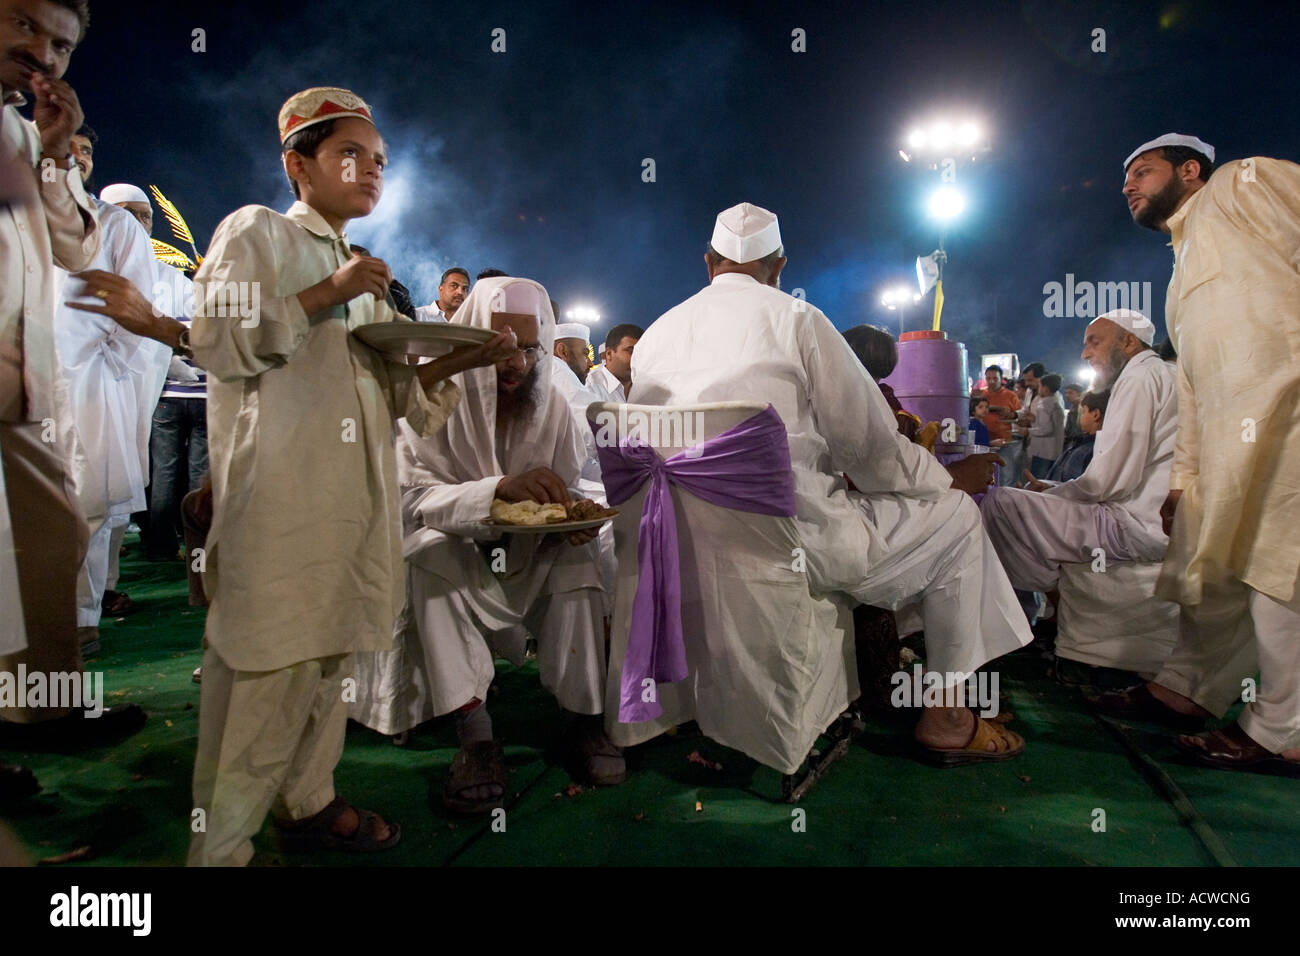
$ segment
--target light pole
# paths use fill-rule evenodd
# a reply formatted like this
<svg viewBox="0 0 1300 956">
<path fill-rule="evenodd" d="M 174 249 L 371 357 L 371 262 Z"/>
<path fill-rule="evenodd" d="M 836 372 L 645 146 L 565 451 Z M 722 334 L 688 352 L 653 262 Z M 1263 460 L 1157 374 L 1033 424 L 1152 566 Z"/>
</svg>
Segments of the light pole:
<svg viewBox="0 0 1300 956">
<path fill-rule="evenodd" d="M 892 311 L 899 311 L 899 333 L 900 339 L 905 329 L 905 316 L 908 308 L 920 301 L 921 296 L 906 285 L 897 285 L 884 290 L 880 298 L 881 305 Z"/>
</svg>

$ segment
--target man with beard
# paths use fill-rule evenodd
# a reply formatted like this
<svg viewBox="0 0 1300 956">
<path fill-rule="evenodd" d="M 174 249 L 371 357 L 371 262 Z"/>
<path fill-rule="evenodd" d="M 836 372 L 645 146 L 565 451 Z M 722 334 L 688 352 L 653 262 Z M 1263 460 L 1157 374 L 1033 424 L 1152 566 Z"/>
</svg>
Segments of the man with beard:
<svg viewBox="0 0 1300 956">
<path fill-rule="evenodd" d="M 497 655 L 522 664 L 527 636 L 536 638 L 539 675 L 566 713 L 568 743 L 590 783 L 620 783 L 624 775 L 622 752 L 605 739 L 601 725 L 605 671 L 601 590 L 594 530 L 571 535 L 509 534 L 486 522 L 495 500 L 568 503 L 586 455 L 578 422 L 552 382 L 553 315 L 545 289 L 532 280 L 506 277 L 479 281 L 457 315 L 456 323 L 486 329 L 513 329 L 521 350 L 512 358 L 456 377 L 463 398 L 442 432 L 424 439 L 399 423 L 398 462 L 410 613 L 398 624 L 398 650 L 357 656 L 358 695 L 350 716 L 381 733 L 400 734 L 435 716 L 454 713 L 460 745 L 442 798 L 447 808 L 460 812 L 487 812 L 503 803 L 506 783 L 504 763 L 485 704 Z"/>
<path fill-rule="evenodd" d="M 999 487 L 991 490 L 980 505 L 985 526 L 1012 584 L 1019 590 L 1045 592 L 1055 589 L 1062 564 L 1093 561 L 1095 549 L 1101 548 L 1107 561 L 1158 561 L 1164 557 L 1168 541 L 1156 513 L 1167 492 L 1177 419 L 1177 399 L 1173 368 L 1151 349 L 1155 326 L 1142 313 L 1121 308 L 1102 315 L 1087 326 L 1082 357 L 1096 372 L 1095 389 L 1111 388 L 1105 427 L 1098 433 L 1093 456 L 1082 476 L 1059 484 L 1037 480 L 1027 469 L 1025 489 Z"/>
<path fill-rule="evenodd" d="M 73 270 L 87 266 L 99 248 L 100 232 L 93 202 L 85 194 L 71 150 L 71 139 L 84 118 L 74 90 L 61 79 L 86 28 L 89 6 L 84 2 L 45 0 L 0 0 L 0 153 L 23 162 L 28 197 L 0 209 L 0 444 L 27 648 L 19 650 L 11 639 L 0 659 L 0 672 L 77 673 L 83 668 L 76 632 L 76 580 L 86 544 L 86 529 L 72 490 L 68 440 L 72 414 L 60 383 L 54 338 L 54 265 Z M 136 704 L 86 720 L 78 708 L 21 706 L 6 702 L 0 715 L 0 747 L 79 743 L 141 726 L 145 716 Z M 26 92 L 34 95 L 33 121 L 24 120 L 18 111 Z"/>
<path fill-rule="evenodd" d="M 461 267 L 451 267 L 442 274 L 438 288 L 439 296 L 435 302 L 427 306 L 415 307 L 415 321 L 428 322 L 450 322 L 462 304 L 470 289 L 469 273 Z"/>
<path fill-rule="evenodd" d="M 1169 133 L 1140 147 L 1126 159 L 1124 193 L 1135 223 L 1171 236 L 1175 262 L 1165 307 L 1170 339 L 1177 352 L 1180 418 L 1167 499 L 1160 510 L 1171 540 L 1156 594 L 1182 605 L 1178 644 L 1155 680 L 1127 694 L 1102 696 L 1095 702 L 1103 712 L 1150 718 L 1185 728 L 1201 724 L 1209 714 L 1222 715 L 1242 691 L 1242 680 L 1259 671 L 1262 682 L 1235 725 L 1178 740 L 1179 746 L 1200 761 L 1224 769 L 1296 769 L 1300 757 L 1300 535 L 1300 329 L 1300 277 L 1297 272 L 1300 243 L 1300 165 L 1258 156 L 1213 171 L 1214 148 L 1194 137 Z"/>
</svg>

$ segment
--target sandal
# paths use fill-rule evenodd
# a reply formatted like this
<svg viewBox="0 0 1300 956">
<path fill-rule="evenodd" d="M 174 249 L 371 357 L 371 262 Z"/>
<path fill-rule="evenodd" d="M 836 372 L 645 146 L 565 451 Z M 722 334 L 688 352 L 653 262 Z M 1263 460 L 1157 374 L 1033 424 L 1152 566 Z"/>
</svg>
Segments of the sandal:
<svg viewBox="0 0 1300 956">
<path fill-rule="evenodd" d="M 1224 770 L 1247 771 L 1300 777 L 1300 761 L 1288 760 L 1260 745 L 1247 735 L 1237 723 L 1223 728 L 1194 735 L 1181 735 L 1174 741 L 1177 749 L 1201 764 Z"/>
<path fill-rule="evenodd" d="M 442 793 L 442 803 L 447 810 L 465 814 L 479 814 L 488 813 L 503 806 L 507 779 L 507 774 L 502 747 L 497 740 L 471 742 L 463 746 L 456 754 L 451 764 L 449 775 Z M 466 789 L 483 786 L 496 787 L 500 791 L 493 797 L 472 799 L 464 796 Z"/>
<path fill-rule="evenodd" d="M 279 850 L 288 853 L 302 853 L 318 851 L 374 852 L 390 848 L 400 842 L 401 828 L 397 823 L 386 821 L 389 831 L 388 837 L 382 841 L 375 837 L 381 820 L 378 814 L 353 807 L 358 816 L 358 826 L 350 836 L 343 836 L 332 831 L 333 823 L 351 807 L 344 798 L 338 796 L 317 814 L 304 820 L 288 822 L 276 821 L 273 828 Z"/>
<path fill-rule="evenodd" d="M 109 617 L 121 617 L 134 612 L 136 607 L 129 595 L 123 592 L 109 590 L 104 593 L 101 603 L 101 609 L 103 614 Z"/>
<path fill-rule="evenodd" d="M 595 786 L 611 786 L 623 783 L 626 778 L 626 767 L 622 748 L 614 744 L 605 733 L 599 717 L 593 722 L 590 718 L 579 717 L 569 731 L 569 738 L 566 742 L 568 761 L 574 770 L 580 771 L 585 783 Z"/>
<path fill-rule="evenodd" d="M 1006 761 L 1020 755 L 1024 748 L 1024 740 L 1021 736 L 1006 728 L 1004 724 L 992 722 L 975 716 L 976 723 L 971 741 L 962 748 L 923 748 L 928 759 L 937 766 L 946 768 L 974 763 Z M 996 749 L 988 750 L 989 743 L 994 743 Z"/>
</svg>

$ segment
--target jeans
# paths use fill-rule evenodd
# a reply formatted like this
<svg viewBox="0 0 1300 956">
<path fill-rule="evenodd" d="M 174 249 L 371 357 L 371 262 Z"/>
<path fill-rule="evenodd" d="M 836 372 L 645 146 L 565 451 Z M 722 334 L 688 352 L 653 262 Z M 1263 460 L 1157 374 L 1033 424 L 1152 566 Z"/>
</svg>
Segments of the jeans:
<svg viewBox="0 0 1300 956">
<path fill-rule="evenodd" d="M 146 556 L 157 559 L 174 557 L 178 549 L 181 524 L 180 507 L 182 498 L 197 487 L 208 468 L 206 413 L 207 399 L 162 397 L 153 415 L 150 439 L 151 477 L 150 522 L 145 548 Z"/>
<path fill-rule="evenodd" d="M 1046 479 L 1054 464 L 1054 459 L 1040 457 L 1035 455 L 1031 457 L 1030 470 L 1034 477 L 1040 479 Z"/>
</svg>

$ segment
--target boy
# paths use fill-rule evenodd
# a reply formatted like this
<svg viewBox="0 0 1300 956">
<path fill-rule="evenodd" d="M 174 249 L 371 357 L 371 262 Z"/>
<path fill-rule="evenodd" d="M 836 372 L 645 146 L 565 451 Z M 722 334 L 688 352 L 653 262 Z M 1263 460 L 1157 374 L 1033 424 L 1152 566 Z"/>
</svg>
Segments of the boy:
<svg viewBox="0 0 1300 956">
<path fill-rule="evenodd" d="M 1029 411 L 1022 416 L 1028 427 L 1027 453 L 1030 459 L 1030 470 L 1034 477 L 1040 479 L 1046 477 L 1054 462 L 1061 454 L 1064 440 L 1065 411 L 1059 395 L 1061 376 L 1057 374 L 1047 374 L 1038 379 L 1037 400 L 1033 402 Z"/>
<path fill-rule="evenodd" d="M 975 444 L 991 448 L 991 440 L 989 430 L 985 422 L 990 406 L 987 398 L 975 396 L 970 399 L 970 420 L 968 424 L 968 430 L 975 432 Z"/>
<path fill-rule="evenodd" d="M 390 364 L 349 335 L 357 325 L 397 318 L 384 302 L 392 274 L 382 260 L 352 253 L 343 230 L 348 220 L 370 214 L 381 196 L 385 147 L 365 102 L 348 90 L 314 87 L 290 98 L 278 114 L 283 163 L 297 200 L 284 216 L 262 206 L 245 206 L 222 221 L 196 278 L 193 357 L 209 374 L 209 435 L 214 520 L 206 542 L 204 587 L 211 602 L 206 627 L 190 865 L 244 865 L 253 856 L 251 841 L 273 804 L 282 849 L 382 850 L 396 844 L 401 831 L 375 814 L 354 809 L 333 792 L 333 770 L 342 751 L 353 651 L 391 649 L 394 618 L 405 596 L 392 428 L 397 417 L 425 436 L 442 426 L 461 395 L 447 377 L 515 355 L 514 336 L 502 333 L 483 346 L 463 348 L 423 366 Z"/>
<path fill-rule="evenodd" d="M 1080 435 L 1072 439 L 1067 439 L 1064 451 L 1054 464 L 1046 477 L 1048 481 L 1063 482 L 1078 478 L 1085 471 L 1093 456 L 1096 433 L 1101 429 L 1110 391 L 1104 390 L 1098 393 L 1090 391 L 1084 394 L 1078 403 Z"/>
</svg>

